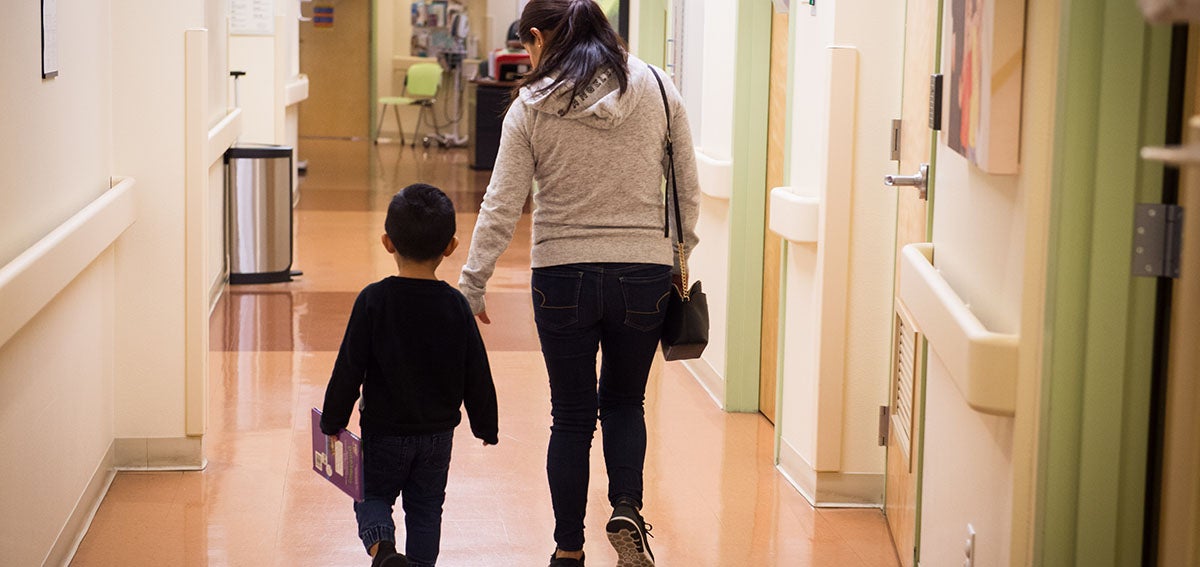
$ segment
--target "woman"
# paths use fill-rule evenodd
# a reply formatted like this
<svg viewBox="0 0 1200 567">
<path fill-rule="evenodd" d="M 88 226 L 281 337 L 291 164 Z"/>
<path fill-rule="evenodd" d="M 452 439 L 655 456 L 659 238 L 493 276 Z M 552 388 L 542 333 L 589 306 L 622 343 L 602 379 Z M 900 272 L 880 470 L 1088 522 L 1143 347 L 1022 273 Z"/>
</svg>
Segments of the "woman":
<svg viewBox="0 0 1200 567">
<path fill-rule="evenodd" d="M 589 450 L 599 416 L 609 483 L 608 498 L 614 510 L 606 529 L 624 567 L 654 565 L 641 512 L 646 441 L 644 397 L 649 370 L 658 344 L 673 272 L 678 273 L 673 218 L 670 235 L 665 233 L 666 210 L 661 186 L 668 162 L 665 148 L 668 135 L 667 109 L 655 69 L 628 54 L 599 6 L 592 0 L 531 0 L 524 10 L 517 30 L 534 68 L 524 80 L 506 116 L 497 161 L 484 199 L 459 286 L 482 323 L 490 323 L 482 296 L 498 256 L 505 250 L 535 180 L 540 188 L 533 196 L 532 292 L 535 320 L 551 388 L 552 422 L 547 469 L 556 524 L 554 535 L 557 547 L 550 566 L 583 566 L 584 522 L 589 474 Z M 669 81 L 664 80 L 687 249 L 694 249 L 699 196 L 691 136 L 680 96 Z M 601 371 L 596 379 L 597 348 L 603 351 Z"/>
</svg>

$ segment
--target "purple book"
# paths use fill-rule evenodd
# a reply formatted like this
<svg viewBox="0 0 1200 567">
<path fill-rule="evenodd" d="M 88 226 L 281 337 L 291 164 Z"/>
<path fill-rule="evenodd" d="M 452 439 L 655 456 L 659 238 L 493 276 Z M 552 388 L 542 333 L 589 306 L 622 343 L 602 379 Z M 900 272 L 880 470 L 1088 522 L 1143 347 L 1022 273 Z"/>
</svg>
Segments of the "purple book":
<svg viewBox="0 0 1200 567">
<path fill-rule="evenodd" d="M 344 428 L 338 435 L 336 443 L 330 443 L 330 438 L 321 432 L 320 425 L 321 412 L 316 408 L 312 408 L 313 470 L 358 502 L 362 501 L 364 497 L 362 460 L 362 446 L 360 438 Z"/>
</svg>

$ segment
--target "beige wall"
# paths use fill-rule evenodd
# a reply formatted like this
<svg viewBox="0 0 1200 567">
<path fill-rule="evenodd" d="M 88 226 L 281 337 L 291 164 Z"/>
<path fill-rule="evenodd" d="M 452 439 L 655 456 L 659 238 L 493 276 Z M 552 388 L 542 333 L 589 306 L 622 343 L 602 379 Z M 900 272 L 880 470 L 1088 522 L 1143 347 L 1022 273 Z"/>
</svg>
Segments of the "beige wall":
<svg viewBox="0 0 1200 567">
<path fill-rule="evenodd" d="M 113 368 L 115 255 L 109 250 L 94 262 L 0 350 L 0 428 L 9 457 L 0 462 L 0 494 L 6 512 L 0 516 L 0 551 L 9 565 L 41 565 L 72 515 L 87 513 L 93 502 L 78 502 L 95 475 L 106 483 L 107 455 L 114 436 Z M 76 534 L 67 533 L 63 545 L 69 545 Z"/>
<path fill-rule="evenodd" d="M 935 354 L 929 358 L 927 389 L 921 536 L 921 563 L 926 565 L 961 564 L 968 522 L 976 529 L 976 565 L 1024 565 L 1028 563 L 1035 464 L 1034 454 L 1045 284 L 1046 235 L 1049 222 L 1049 197 L 1057 54 L 1058 8 L 1054 3 L 1030 3 L 1026 20 L 1020 174 L 1013 176 L 984 175 L 946 147 L 939 144 L 934 237 L 937 267 L 985 326 L 995 331 L 1021 334 L 1016 418 L 988 416 L 969 409 Z"/>
<path fill-rule="evenodd" d="M 300 6 L 298 2 L 277 0 L 275 4 L 275 23 L 274 36 L 210 34 L 210 42 L 219 42 L 228 36 L 228 66 L 224 69 L 245 71 L 247 74 L 239 79 L 239 91 L 240 105 L 243 110 L 241 142 L 270 144 L 295 145 L 295 140 L 286 136 L 286 108 L 283 98 L 283 89 L 287 83 L 294 80 L 299 73 L 299 26 Z M 227 78 L 227 70 L 222 84 L 227 85 L 228 106 L 233 106 L 234 97 L 232 82 Z M 224 66 L 227 62 L 210 60 L 210 65 Z M 218 101 L 210 100 L 210 106 L 217 112 Z M 219 71 L 213 70 L 212 74 L 215 78 Z"/>
<path fill-rule="evenodd" d="M 184 104 L 183 29 L 203 26 L 203 3 L 193 2 L 183 8 L 173 4 L 147 4 L 130 0 L 113 0 L 113 19 L 121 22 L 112 44 L 113 78 L 113 170 L 137 178 L 141 216 L 117 249 L 118 331 L 117 335 L 116 436 L 137 438 L 180 437 L 184 435 L 184 377 L 185 370 L 184 295 L 185 281 L 184 256 L 185 220 L 184 197 Z"/>
<path fill-rule="evenodd" d="M 5 511 L 0 517 L 0 554 L 8 565 L 41 565 L 106 455 L 113 438 L 114 253 L 110 250 L 97 259 L 0 349 L 0 430 L 10 457 L 0 462 L 0 499 Z M 42 81 L 38 2 L 8 6 L 9 30 L 0 35 L 0 74 L 5 80 L 0 92 L 0 108 L 6 109 L 0 124 L 0 171 L 4 171 L 0 225 L 0 266 L 9 262 L 108 189 L 111 170 L 111 67 L 108 55 L 111 15 L 106 3 L 86 3 L 59 12 L 60 77 Z"/>
<path fill-rule="evenodd" d="M 199 463 L 199 441 L 184 440 L 185 284 L 202 282 L 203 274 L 185 271 L 183 30 L 201 27 L 221 9 L 219 0 L 160 3 L 112 0 L 75 4 L 59 13 L 60 77 L 41 81 L 37 2 L 8 11 L 14 27 L 0 37 L 0 73 L 7 78 L 0 95 L 0 106 L 11 110 L 0 123 L 0 167 L 5 173 L 0 263 L 6 264 L 110 188 L 111 176 L 133 176 L 138 221 L 88 266 L 51 266 L 54 270 L 78 275 L 0 348 L 0 431 L 17 457 L 0 465 L 0 497 L 6 504 L 0 523 L 0 553 L 7 563 L 22 565 L 62 561 L 107 482 L 120 440 L 141 439 L 144 448 L 161 441 L 182 442 L 193 451 L 186 458 Z"/>
<path fill-rule="evenodd" d="M 702 31 L 689 37 L 685 46 L 690 55 L 686 58 L 682 72 L 698 79 L 703 85 L 699 96 L 692 100 L 684 99 L 688 106 L 689 122 L 697 124 L 692 131 L 693 143 L 696 149 L 715 160 L 730 160 L 732 155 L 733 109 L 734 86 L 731 80 L 735 72 L 732 42 L 703 41 L 715 37 L 732 38 L 736 31 L 736 3 L 710 0 L 703 3 Z M 706 385 L 720 401 L 724 398 L 726 364 L 729 246 L 730 233 L 729 201 L 705 195 L 702 199 L 697 228 L 701 244 L 690 256 L 690 279 L 704 281 L 704 290 L 708 298 L 710 317 L 710 340 L 701 360 L 689 362 L 689 366 L 705 380 Z M 709 179 L 700 178 L 701 187 L 714 183 Z M 634 5 L 632 15 L 639 11 Z"/>
<path fill-rule="evenodd" d="M 35 1 L 6 7 L 13 28 L 1 34 L 0 76 L 5 77 L 0 93 L 0 108 L 4 109 L 0 130 L 4 146 L 0 156 L 0 168 L 4 173 L 0 204 L 0 265 L 8 262 L 53 229 L 109 188 L 111 152 L 109 147 L 111 126 L 109 107 L 110 64 L 106 53 L 109 43 L 109 11 L 106 3 L 89 4 L 81 9 L 63 10 L 59 13 L 61 74 L 57 79 L 41 80 L 40 7 Z"/>
<path fill-rule="evenodd" d="M 782 292 L 781 301 L 785 301 L 783 363 L 781 368 L 782 396 L 780 403 L 782 449 L 785 454 L 792 452 L 803 461 L 795 466 L 815 471 L 817 438 L 816 419 L 818 412 L 817 387 L 817 316 L 819 305 L 817 301 L 817 244 L 789 242 L 787 246 L 787 287 Z M 832 14 L 821 9 L 816 18 L 803 11 L 794 11 L 791 16 L 795 36 L 789 105 L 792 115 L 788 182 L 795 192 L 813 197 L 820 196 L 823 169 L 820 157 L 826 141 L 821 134 L 827 84 L 823 49 L 831 43 L 833 34 Z M 793 470 L 789 472 L 793 479 L 805 478 L 804 470 Z M 789 470 L 788 459 L 784 459 L 784 470 Z"/>
<path fill-rule="evenodd" d="M 887 401 L 891 303 L 896 197 L 881 184 L 883 176 L 895 172 L 895 163 L 888 160 L 891 119 L 899 116 L 902 34 L 903 6 L 892 2 L 862 0 L 819 8 L 815 16 L 807 9 L 796 10 L 792 100 L 790 185 L 796 193 L 823 197 L 823 224 L 843 222 L 831 205 L 839 192 L 849 191 L 849 242 L 833 242 L 840 234 L 826 226 L 819 243 L 789 243 L 785 347 L 784 351 L 781 466 L 813 500 L 826 505 L 842 502 L 881 502 L 885 452 L 877 443 L 877 409 Z M 825 161 L 836 136 L 844 135 L 836 124 L 831 132 L 825 118 L 834 101 L 849 94 L 831 91 L 827 52 L 832 44 L 852 48 L 857 54 L 857 85 L 853 116 L 851 157 L 845 164 Z M 848 248 L 847 273 L 824 273 L 825 255 Z M 844 349 L 821 348 L 823 343 L 834 339 L 828 329 L 838 330 L 844 319 Z M 841 384 L 834 405 L 820 397 L 828 383 Z M 829 185 L 836 179 L 850 179 L 848 186 Z M 867 11 L 878 16 L 868 19 L 858 17 Z"/>
<path fill-rule="evenodd" d="M 232 35 L 229 41 L 229 69 L 247 72 L 238 82 L 238 99 L 244 112 L 241 142 L 271 144 L 284 143 L 276 138 L 276 65 L 280 64 L 275 53 L 276 41 L 273 36 L 252 36 Z M 230 101 L 234 98 L 231 90 Z"/>
<path fill-rule="evenodd" d="M 215 126 L 222 121 L 233 106 L 232 83 L 229 74 L 229 43 L 228 26 L 229 6 L 227 1 L 205 3 L 205 26 L 207 30 L 208 52 L 207 126 Z M 208 231 L 209 239 L 206 263 L 206 280 L 209 285 L 210 293 L 215 294 L 224 286 L 226 268 L 224 211 L 225 201 L 224 174 L 223 162 L 219 160 L 209 169 L 208 184 L 208 206 L 210 211 Z"/>
<path fill-rule="evenodd" d="M 842 446 L 841 473 L 846 474 L 881 474 L 884 470 L 885 450 L 877 445 L 879 406 L 886 405 L 889 390 L 892 298 L 896 201 L 894 193 L 882 185 L 883 176 L 897 172 L 895 162 L 888 160 L 891 136 L 890 121 L 900 115 L 903 27 L 895 24 L 904 20 L 904 10 L 898 1 L 856 0 L 838 3 L 834 43 L 854 45 L 859 50 L 857 112 L 855 129 L 848 286 L 846 312 L 843 427 L 840 442 Z M 863 13 L 873 13 L 872 19 L 860 18 Z"/>
</svg>

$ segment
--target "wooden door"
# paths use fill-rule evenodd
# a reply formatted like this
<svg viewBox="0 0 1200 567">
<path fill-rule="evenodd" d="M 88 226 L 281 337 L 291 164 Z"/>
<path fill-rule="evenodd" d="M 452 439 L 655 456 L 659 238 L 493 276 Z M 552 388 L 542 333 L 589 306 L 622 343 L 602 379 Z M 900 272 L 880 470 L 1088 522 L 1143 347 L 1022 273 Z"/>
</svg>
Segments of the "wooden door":
<svg viewBox="0 0 1200 567">
<path fill-rule="evenodd" d="M 775 12 L 772 19 L 769 91 L 768 125 L 767 181 L 763 197 L 766 203 L 765 213 L 768 224 L 770 216 L 770 189 L 784 185 L 784 173 L 786 132 L 789 28 L 789 15 L 785 12 Z M 771 230 L 766 230 L 764 246 L 762 334 L 762 347 L 760 351 L 760 377 L 759 410 L 773 424 L 776 420 L 777 388 L 780 285 L 780 274 L 782 239 Z"/>
<path fill-rule="evenodd" d="M 347 0 L 336 2 L 307 2 L 302 5 L 306 17 L 312 18 L 314 8 L 333 8 L 333 25 L 328 27 L 315 27 L 315 22 L 301 22 L 300 27 L 300 58 L 301 72 L 308 75 L 310 81 L 309 98 L 299 105 L 299 136 L 307 138 L 365 139 L 369 136 L 371 107 L 370 82 L 371 0 Z"/>
<path fill-rule="evenodd" d="M 917 523 L 920 470 L 922 395 L 924 361 L 922 339 L 902 301 L 895 295 L 892 325 L 893 344 L 887 449 L 885 514 L 902 567 L 912 567 L 916 564 L 919 527 Z M 937 0 L 907 0 L 905 28 L 899 174 L 915 175 L 923 164 L 931 164 L 935 149 L 929 124 L 929 82 L 935 68 L 935 47 L 940 31 Z M 928 221 L 932 213 L 930 202 L 917 187 L 898 187 L 898 214 L 896 232 L 896 265 L 900 259 L 899 250 L 908 244 L 929 241 Z"/>
<path fill-rule="evenodd" d="M 1200 161 L 1181 162 L 1178 203 L 1185 210 L 1180 276 L 1172 285 L 1168 369 L 1159 526 L 1158 553 L 1159 565 L 1200 565 L 1200 379 L 1200 304 L 1200 216 L 1194 212 L 1200 210 Z M 1200 112 L 1200 27 L 1191 25 L 1189 32 L 1187 107 L 1192 114 Z M 1183 143 L 1200 145 L 1200 127 L 1185 125 Z M 1200 124 L 1200 113 L 1190 119 L 1190 124 Z"/>
</svg>

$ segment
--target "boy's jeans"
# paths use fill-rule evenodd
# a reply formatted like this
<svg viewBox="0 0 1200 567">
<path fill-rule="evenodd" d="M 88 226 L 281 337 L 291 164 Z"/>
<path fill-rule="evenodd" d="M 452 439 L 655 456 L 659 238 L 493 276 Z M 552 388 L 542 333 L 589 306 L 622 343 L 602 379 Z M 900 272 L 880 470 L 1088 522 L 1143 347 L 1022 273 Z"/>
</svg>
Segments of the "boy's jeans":
<svg viewBox="0 0 1200 567">
<path fill-rule="evenodd" d="M 359 530 L 359 535 L 368 551 L 372 545 L 382 540 L 395 542 L 395 525 L 392 517 L 393 507 L 398 496 L 402 495 L 402 504 L 405 514 L 406 541 L 405 552 L 412 567 L 431 567 L 435 565 L 439 551 L 441 520 L 452 446 L 453 431 L 432 434 L 408 436 L 366 436 L 363 441 L 364 502 L 354 504 Z"/>
<path fill-rule="evenodd" d="M 663 265 L 643 264 L 574 264 L 533 269 L 532 290 L 535 319 L 550 382 L 553 421 L 548 451 L 547 470 L 556 522 L 554 537 L 559 549 L 570 551 L 582 550 L 584 541 L 584 523 L 589 477 L 589 453 L 598 415 L 602 429 L 603 450 L 609 481 L 608 499 L 614 505 L 620 497 L 630 498 L 641 504 L 643 492 L 643 470 L 646 448 L 644 397 L 648 375 L 660 339 L 671 283 L 671 267 Z M 602 360 L 599 378 L 596 373 L 596 354 L 602 346 Z"/>
</svg>

